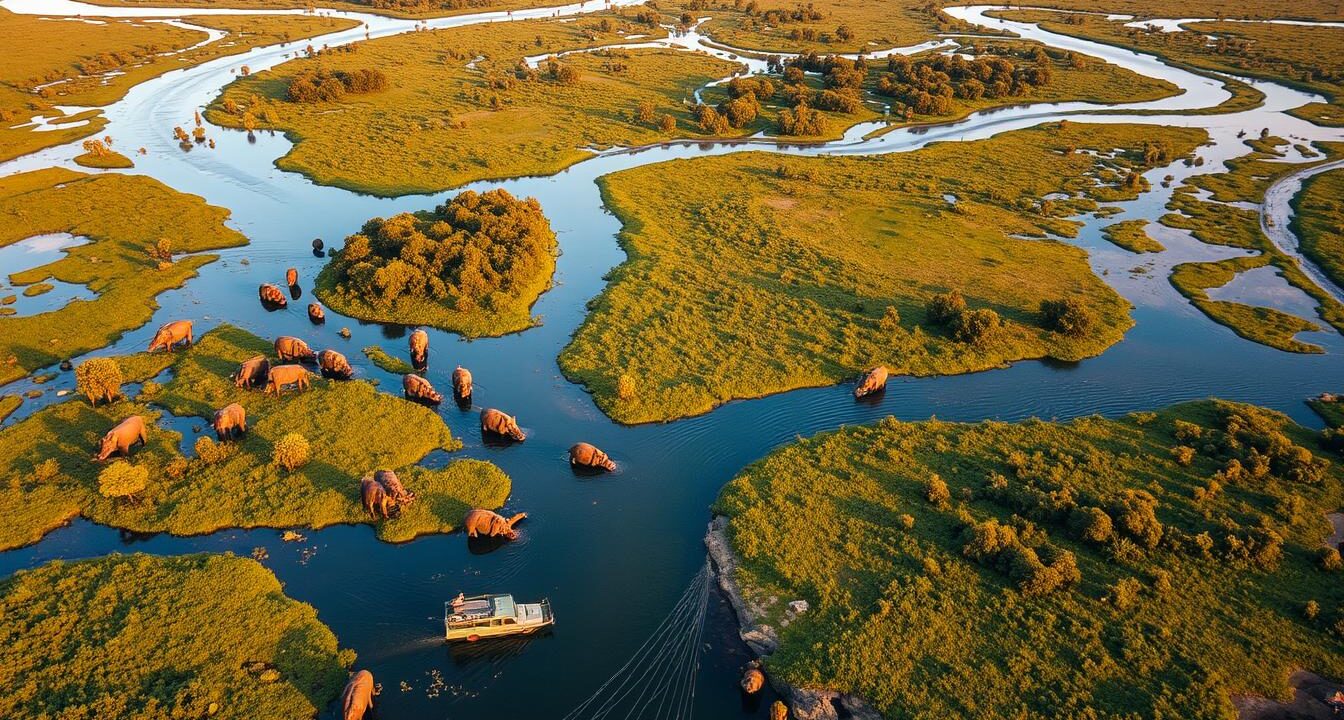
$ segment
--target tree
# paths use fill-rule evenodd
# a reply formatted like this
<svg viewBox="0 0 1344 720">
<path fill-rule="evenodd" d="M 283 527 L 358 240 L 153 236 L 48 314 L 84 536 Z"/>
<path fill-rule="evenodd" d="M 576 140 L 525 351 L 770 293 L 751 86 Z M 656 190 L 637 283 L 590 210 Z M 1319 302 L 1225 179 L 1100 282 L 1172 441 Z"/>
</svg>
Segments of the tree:
<svg viewBox="0 0 1344 720">
<path fill-rule="evenodd" d="M 99 493 L 108 498 L 125 498 L 133 500 L 136 493 L 143 491 L 147 485 L 148 471 L 145 467 L 132 465 L 125 461 L 118 461 L 102 469 L 98 475 Z"/>
<path fill-rule="evenodd" d="M 663 114 L 659 120 L 659 130 L 665 134 L 669 134 L 675 131 L 677 123 L 674 117 L 669 114 Z"/>
<path fill-rule="evenodd" d="M 835 33 L 837 38 L 843 41 L 849 41 L 853 39 L 854 35 L 853 31 L 847 25 L 841 24 L 836 29 Z"/>
<path fill-rule="evenodd" d="M 946 325 L 950 323 L 966 309 L 966 303 L 960 292 L 954 289 L 946 293 L 935 295 L 926 303 L 926 316 L 929 322 L 936 325 Z"/>
<path fill-rule="evenodd" d="M 637 104 L 635 115 L 637 122 L 644 124 L 651 124 L 656 120 L 655 108 L 652 102 L 645 100 Z"/>
<path fill-rule="evenodd" d="M 713 108 L 706 105 L 698 105 L 696 109 L 699 129 L 704 133 L 714 135 L 724 135 L 730 130 L 730 122 Z"/>
<path fill-rule="evenodd" d="M 971 344 L 978 344 L 992 337 L 1001 324 L 998 314 L 991 309 L 983 308 L 961 312 L 952 323 L 953 336 L 960 342 Z"/>
<path fill-rule="evenodd" d="M 1056 300 L 1048 300 L 1042 301 L 1040 307 L 1046 328 L 1071 336 L 1083 336 L 1095 325 L 1095 317 L 1082 301 L 1073 297 L 1067 297 Z"/>
<path fill-rule="evenodd" d="M 112 152 L 103 141 L 96 139 L 90 139 L 83 142 L 82 146 L 86 153 L 95 157 L 103 157 L 108 155 Z"/>
<path fill-rule="evenodd" d="M 800 136 L 814 136 L 823 134 L 825 130 L 824 120 L 818 111 L 810 107 L 804 102 L 800 102 L 791 110 L 787 108 L 780 111 L 778 119 L 778 128 L 781 135 Z"/>
<path fill-rule="evenodd" d="M 109 402 L 120 395 L 120 387 L 123 382 L 123 374 L 117 362 L 111 358 L 92 358 L 80 364 L 76 369 L 77 390 L 87 398 L 95 407 L 99 400 Z"/>
<path fill-rule="evenodd" d="M 308 462 L 310 454 L 309 443 L 303 435 L 291 432 L 285 435 L 276 442 L 273 452 L 273 460 L 276 465 L 288 471 L 292 471 Z"/>
</svg>

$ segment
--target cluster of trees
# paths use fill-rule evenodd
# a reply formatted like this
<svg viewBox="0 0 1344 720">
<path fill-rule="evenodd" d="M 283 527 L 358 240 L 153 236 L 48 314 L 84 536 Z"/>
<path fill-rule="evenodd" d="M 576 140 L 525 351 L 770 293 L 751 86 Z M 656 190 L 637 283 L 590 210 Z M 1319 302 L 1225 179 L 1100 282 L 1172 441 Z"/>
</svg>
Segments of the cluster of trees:
<svg viewBox="0 0 1344 720">
<path fill-rule="evenodd" d="M 897 99 L 904 106 L 898 109 L 902 114 L 939 115 L 951 113 L 953 98 L 974 101 L 983 98 L 999 98 L 1023 95 L 1032 89 L 1049 85 L 1052 80 L 1049 56 L 1042 48 L 1031 51 L 1032 65 L 1019 66 L 1006 56 L 977 57 L 972 61 L 956 55 L 939 55 L 916 59 L 896 55 L 888 59 L 887 72 L 878 79 L 875 89 L 877 93 Z"/>
<path fill-rule="evenodd" d="M 1091 310 L 1079 299 L 1072 297 L 1067 297 L 1056 300 L 1046 300 L 1041 302 L 1040 308 L 1043 319 L 1043 323 L 1046 328 L 1063 334 L 1077 337 L 1085 335 L 1094 327 L 1096 320 Z"/>
<path fill-rule="evenodd" d="M 387 219 L 377 218 L 366 223 L 360 233 L 347 238 L 344 248 L 331 260 L 337 290 L 381 309 L 391 309 L 400 298 L 421 299 L 451 304 L 459 310 L 489 309 L 496 295 L 517 295 L 546 267 L 555 239 L 536 199 L 518 199 L 501 189 L 483 193 L 466 191 L 429 213 L 404 213 Z"/>
<path fill-rule="evenodd" d="M 968 308 L 964 299 L 959 291 L 953 290 L 946 293 L 935 295 L 926 304 L 926 318 L 930 324 L 948 329 L 957 341 L 969 344 L 978 344 L 989 341 L 1002 325 L 1000 317 L 994 310 L 986 308 L 972 310 Z"/>
<path fill-rule="evenodd" d="M 1082 579 L 1074 554 L 1042 540 L 1037 540 L 1033 546 L 1023 540 L 1044 535 L 1028 521 L 1016 518 L 1017 526 L 1002 523 L 993 518 L 977 523 L 965 514 L 962 528 L 963 554 L 976 562 L 994 567 L 1012 579 L 1020 592 L 1026 595 L 1044 595 L 1077 583 Z"/>
<path fill-rule="evenodd" d="M 352 71 L 334 70 L 319 68 L 303 70 L 290 79 L 287 89 L 287 97 L 292 102 L 304 103 L 333 102 L 339 101 L 347 94 L 366 94 L 383 91 L 387 86 L 387 77 L 378 69 L 361 69 Z"/>
</svg>

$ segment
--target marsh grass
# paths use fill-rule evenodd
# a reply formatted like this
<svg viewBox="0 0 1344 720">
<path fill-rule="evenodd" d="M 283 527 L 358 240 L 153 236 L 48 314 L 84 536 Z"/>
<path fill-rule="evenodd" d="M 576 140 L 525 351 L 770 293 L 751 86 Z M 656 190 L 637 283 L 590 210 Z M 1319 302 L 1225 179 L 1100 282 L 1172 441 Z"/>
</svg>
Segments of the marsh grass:
<svg viewBox="0 0 1344 720">
<path fill-rule="evenodd" d="M 124 169 L 134 167 L 134 163 L 126 156 L 113 150 L 104 154 L 84 153 L 73 158 L 74 162 L 80 166 L 97 169 Z"/>
<path fill-rule="evenodd" d="M 107 525 L 138 531 L 194 535 L 229 527 L 289 527 L 374 522 L 359 505 L 359 479 L 378 468 L 397 469 L 408 489 L 419 494 L 419 500 L 393 520 L 377 522 L 378 537 L 393 542 L 454 529 L 470 507 L 498 507 L 509 497 L 510 479 L 491 463 L 462 459 L 435 471 L 410 467 L 430 452 L 460 448 L 441 418 L 428 408 L 376 390 L 368 382 L 314 380 L 306 393 L 289 392 L 280 398 L 235 388 L 229 376 L 243 359 L 270 351 L 271 343 L 225 324 L 204 335 L 191 350 L 179 351 L 172 378 L 150 398 L 135 398 L 93 408 L 81 401 L 57 404 L 0 431 L 0 476 L 11 479 L 1 490 L 19 510 L 0 533 L 0 548 L 28 544 L 76 514 Z M 132 413 L 145 416 L 150 426 L 148 447 L 135 449 L 131 462 L 150 468 L 149 486 L 135 503 L 112 501 L 98 495 L 96 477 L 101 465 L 89 460 L 99 436 Z M 245 406 L 249 431 L 241 440 L 220 445 L 209 437 L 208 422 L 215 410 L 234 401 Z M 206 433 L 196 440 L 198 457 L 184 460 L 179 450 L 180 433 L 152 426 L 160 414 L 161 407 L 178 416 L 199 418 Z M 288 433 L 299 433 L 310 443 L 312 459 L 291 472 L 272 463 L 273 444 Z M 37 479 L 34 469 L 49 458 L 60 466 L 56 478 Z"/>
<path fill-rule="evenodd" d="M 788 158 L 754 152 L 666 163 L 617 173 L 600 180 L 606 203 L 624 222 L 620 239 L 629 259 L 611 273 L 608 286 L 559 358 L 564 375 L 587 386 L 604 412 L 622 423 L 660 421 L 700 413 L 728 400 L 839 382 L 879 363 L 898 374 L 930 375 L 972 372 L 1027 358 L 1079 359 L 1103 352 L 1131 325 L 1126 302 L 1091 272 L 1084 252 L 1043 234 L 1073 235 L 1079 225 L 1068 216 L 1096 209 L 1096 202 L 1134 196 L 1118 179 L 1140 162 L 1145 141 L 1165 140 L 1179 157 L 1204 139 L 1203 131 L 1129 126 L 1081 126 L 1070 122 L 1011 133 L 983 141 L 934 145 L 915 152 L 864 158 Z M 925 322 L 928 299 L 956 288 L 973 309 L 993 309 L 1004 326 L 978 343 L 957 342 L 945 327 Z M 1052 332 L 1042 327 L 1041 301 L 1075 297 L 1098 319 L 1091 331 L 1079 337 Z M 1073 148 L 1130 149 L 1114 162 L 1066 150 Z M 1063 190 L 1069 200 L 1041 202 L 1045 195 Z M 618 393 L 620 377 L 631 377 L 631 393 Z M 1109 179 L 1098 188 L 1089 172 Z M 954 206 L 942 199 L 945 192 L 958 196 Z"/>
<path fill-rule="evenodd" d="M 363 348 L 363 352 L 374 365 L 390 373 L 401 375 L 412 373 L 414 369 L 410 363 L 398 357 L 390 355 L 379 344 Z"/>
<path fill-rule="evenodd" d="M 1299 239 L 1301 251 L 1321 268 L 1337 285 L 1344 286 L 1344 169 L 1337 169 L 1322 173 L 1307 179 L 1301 191 L 1292 203 L 1294 211 L 1292 229 Z"/>
<path fill-rule="evenodd" d="M 1129 220 L 1115 223 L 1102 228 L 1103 237 L 1119 247 L 1133 253 L 1156 253 L 1166 250 L 1162 245 L 1147 234 L 1145 229 L 1149 222 L 1148 220 Z"/>
<path fill-rule="evenodd" d="M 1312 480 L 1294 479 L 1276 464 L 1258 475 L 1230 460 L 1273 445 L 1320 454 L 1319 436 L 1270 411 L 1211 400 L 1113 420 L 1093 417 L 1067 422 L 904 423 L 893 419 L 798 440 L 748 467 L 724 488 L 714 510 L 729 517 L 729 537 L 741 561 L 737 577 L 766 622 L 779 631 L 781 647 L 767 662 L 767 671 L 794 685 L 859 693 L 887 717 L 1139 717 L 1236 718 L 1232 694 L 1292 698 L 1287 676 L 1300 667 L 1332 678 L 1344 674 L 1344 652 L 1338 638 L 1344 587 L 1314 562 L 1344 484 L 1334 465 Z M 1021 542 L 1044 554 L 1072 553 L 1081 579 L 1042 595 L 1020 587 L 1013 570 L 974 560 L 967 526 L 993 520 L 1014 530 Z M 1090 527 L 1091 541 L 1070 520 L 1072 507 L 1102 508 L 1114 522 Z M 948 500 L 938 505 L 927 499 L 934 477 L 948 488 Z M 809 601 L 808 612 L 791 620 L 784 609 L 795 598 Z M 1189 465 L 1182 465 L 1171 449 L 1193 444 Z M 1310 620 L 1302 610 L 1313 599 L 1324 611 Z"/>
<path fill-rule="evenodd" d="M 0 680 L 8 690 L 0 700 L 0 716 L 11 718 L 47 717 L 57 708 L 63 717 L 310 718 L 326 707 L 343 686 L 355 653 L 338 648 L 337 640 L 310 605 L 286 597 L 276 576 L 255 561 L 226 555 L 197 554 L 173 557 L 118 555 L 72 562 L 58 561 L 19 572 L 0 583 Z"/>
</svg>

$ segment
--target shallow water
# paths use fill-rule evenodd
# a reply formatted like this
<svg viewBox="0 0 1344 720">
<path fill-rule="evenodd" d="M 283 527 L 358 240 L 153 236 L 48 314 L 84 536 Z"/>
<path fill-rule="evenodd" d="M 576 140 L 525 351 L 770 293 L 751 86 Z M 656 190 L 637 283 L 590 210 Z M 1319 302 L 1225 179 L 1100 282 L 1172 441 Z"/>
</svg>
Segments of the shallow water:
<svg viewBox="0 0 1344 720">
<path fill-rule="evenodd" d="M 432 330 L 429 379 L 444 388 L 456 363 L 473 369 L 478 408 L 464 412 L 446 402 L 439 412 L 467 446 L 454 456 L 495 461 L 515 479 L 509 510 L 529 512 L 520 541 L 497 548 L 470 546 L 461 535 L 424 538 L 398 547 L 378 542 L 368 526 L 304 530 L 306 541 L 285 544 L 276 530 L 229 530 L 202 537 L 134 536 L 79 520 L 31 547 L 0 554 L 0 574 L 48 561 L 124 551 L 167 553 L 226 550 L 245 555 L 262 546 L 290 596 L 309 602 L 384 686 L 379 716 L 387 719 L 467 716 L 560 717 L 594 691 L 649 636 L 705 560 L 701 539 L 716 492 L 742 467 L 796 437 L 880 418 L 973 420 L 1114 415 L 1212 395 L 1266 405 L 1318 426 L 1302 399 L 1344 386 L 1340 336 L 1332 332 L 1310 338 L 1328 348 L 1326 355 L 1291 355 L 1245 341 L 1198 313 L 1165 279 L 1176 262 L 1232 257 L 1245 251 L 1208 246 L 1156 223 L 1148 229 L 1168 250 L 1154 255 L 1131 255 L 1102 239 L 1099 228 L 1126 219 L 1160 217 L 1171 192 L 1160 179 L 1217 171 L 1225 160 L 1247 152 L 1235 134 L 1267 127 L 1284 136 L 1338 140 L 1342 135 L 1281 114 L 1313 96 L 1258 81 L 1267 98 L 1265 108 L 1225 116 L 1086 115 L 1099 107 L 1085 103 L 1037 104 L 984 112 L 953 124 L 895 131 L 864 140 L 880 124 L 863 124 L 835 143 L 781 147 L 768 142 L 674 143 L 652 148 L 610 150 L 553 176 L 470 185 L 476 189 L 498 187 L 539 199 L 562 244 L 555 285 L 534 307 L 544 324 L 517 335 L 469 342 Z M 1074 120 L 1190 125 L 1208 128 L 1213 144 L 1199 149 L 1203 168 L 1177 164 L 1147 173 L 1154 189 L 1106 219 L 1090 218 L 1073 243 L 1089 251 L 1093 268 L 1134 304 L 1135 327 L 1103 356 L 1076 364 L 1031 362 L 960 377 L 894 379 L 877 399 L 856 403 L 845 386 L 808 389 L 728 404 L 709 414 L 667 424 L 623 427 L 606 420 L 583 390 L 561 378 L 554 359 L 584 316 L 584 303 L 603 289 L 602 275 L 624 259 L 613 238 L 619 225 L 602 204 L 593 180 L 613 171 L 666 160 L 753 150 L 811 155 L 904 152 L 937 140 L 973 140 L 1066 115 Z M 148 148 L 134 170 L 233 210 L 232 224 L 251 238 L 250 246 L 229 250 L 183 288 L 163 294 L 154 320 L 96 355 L 143 349 L 157 325 L 174 318 L 194 318 L 198 334 L 224 319 L 267 337 L 287 334 L 342 351 L 362 375 L 395 389 L 398 380 L 367 362 L 359 348 L 376 343 L 405 358 L 406 328 L 349 321 L 330 311 L 325 326 L 310 325 L 301 306 L 268 314 L 254 300 L 258 283 L 280 281 L 287 266 L 298 267 L 305 290 L 323 263 L 308 250 L 314 236 L 334 245 L 372 216 L 432 207 L 450 193 L 386 200 L 319 186 L 272 165 L 290 146 L 283 137 L 261 133 L 250 143 L 245 134 L 207 127 L 218 148 L 181 151 L 166 130 L 189 120 L 246 63 L 256 70 L 282 62 L 291 48 L 262 48 L 143 83 L 106 111 L 119 145 Z M 560 623 L 551 635 L 463 654 L 440 643 L 442 602 L 456 594 L 503 590 L 527 599 L 549 595 Z M 959 17 L 1104 59 L 1181 85 L 1182 95 L 1124 109 L 1174 111 L 1216 105 L 1228 96 L 1220 82 L 1167 67 L 1154 58 L 1047 33 L 1029 25 L 988 19 L 980 7 L 951 9 Z M 763 717 L 768 703 L 744 709 L 734 683 L 743 658 L 726 612 L 714 606 L 693 714 L 714 718 Z M 476 412 L 483 403 L 516 414 L 530 436 L 525 444 L 487 447 L 478 436 Z M 610 477 L 577 477 L 565 462 L 565 449 L 579 439 L 606 449 L 622 468 Z M 63 146 L 0 166 L 0 174 L 68 163 L 77 149 Z M 25 416 L 74 383 L 65 372 L 16 415 Z M 407 31 L 414 23 L 364 15 L 374 36 Z M 5 0 L 4 7 L 71 8 L 65 0 Z M 450 690 L 432 698 L 426 692 L 430 671 L 439 671 Z M 436 26 L 503 19 L 495 13 L 433 21 Z M 334 45 L 364 37 L 362 28 L 314 41 Z M 353 331 L 348 341 L 336 336 L 342 325 Z"/>
</svg>

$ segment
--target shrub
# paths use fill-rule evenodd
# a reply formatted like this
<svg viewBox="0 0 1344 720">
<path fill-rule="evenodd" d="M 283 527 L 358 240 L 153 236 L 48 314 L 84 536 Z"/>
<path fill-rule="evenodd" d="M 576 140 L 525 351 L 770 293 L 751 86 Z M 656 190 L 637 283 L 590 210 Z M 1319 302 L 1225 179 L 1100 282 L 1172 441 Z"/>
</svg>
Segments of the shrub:
<svg viewBox="0 0 1344 720">
<path fill-rule="evenodd" d="M 58 461 L 53 458 L 49 458 L 34 466 L 32 477 L 39 482 L 47 482 L 56 479 L 60 472 L 60 467 Z"/>
<path fill-rule="evenodd" d="M 1309 600 L 1304 604 L 1303 611 L 1304 617 L 1308 620 L 1315 620 L 1319 616 L 1320 608 L 1319 603 L 1315 600 Z"/>
<path fill-rule="evenodd" d="M 895 306 L 888 306 L 885 310 L 883 316 L 879 322 L 879 328 L 885 332 L 892 333 L 899 331 L 901 328 L 901 320 L 899 312 Z"/>
<path fill-rule="evenodd" d="M 1195 448 L 1184 445 L 1179 445 L 1171 448 L 1171 453 L 1175 461 L 1182 466 L 1188 466 L 1192 463 L 1196 453 Z"/>
<path fill-rule="evenodd" d="M 178 455 L 165 466 L 164 471 L 165 476 L 173 480 L 181 479 L 185 474 L 189 466 L 188 460 Z"/>
<path fill-rule="evenodd" d="M 76 369 L 77 390 L 96 406 L 99 400 L 109 402 L 120 395 L 120 387 L 123 381 L 122 370 L 113 358 L 93 358 L 80 364 Z"/>
<path fill-rule="evenodd" d="M 952 330 L 954 338 L 960 342 L 971 344 L 979 344 L 991 338 L 1001 326 L 1001 321 L 996 311 L 986 308 L 961 312 L 952 322 Z"/>
<path fill-rule="evenodd" d="M 946 483 L 936 473 L 926 480 L 924 486 L 926 499 L 931 503 L 940 507 L 946 505 L 950 500 L 950 492 Z"/>
<path fill-rule="evenodd" d="M 664 133 L 672 133 L 676 128 L 676 121 L 674 117 L 669 114 L 663 114 L 659 120 L 658 126 L 660 131 Z"/>
<path fill-rule="evenodd" d="M 214 464 L 227 458 L 231 453 L 231 445 L 219 443 L 207 436 L 201 436 L 194 442 L 194 448 L 197 458 L 206 464 Z"/>
<path fill-rule="evenodd" d="M 816 110 L 810 107 L 804 102 L 800 102 L 792 109 L 785 108 L 780 111 L 778 117 L 778 129 L 780 135 L 791 136 L 817 136 L 825 133 L 825 122 L 823 116 Z"/>
<path fill-rule="evenodd" d="M 1108 598 L 1115 607 L 1122 610 L 1128 609 L 1137 603 L 1143 585 L 1136 579 L 1131 576 L 1120 580 L 1111 586 Z"/>
<path fill-rule="evenodd" d="M 1080 507 L 1073 508 L 1069 516 L 1069 524 L 1074 534 L 1082 540 L 1095 543 L 1104 543 L 1111 538 L 1113 531 L 1113 524 L 1110 516 L 1103 509 L 1096 507 Z"/>
<path fill-rule="evenodd" d="M 948 325 L 966 310 L 966 303 L 960 292 L 954 289 L 946 293 L 935 295 L 926 303 L 926 316 L 929 322 L 935 325 Z"/>
<path fill-rule="evenodd" d="M 898 517 L 898 522 L 902 528 L 907 529 L 905 530 L 913 529 L 915 525 L 915 518 L 909 514 L 903 514 Z"/>
<path fill-rule="evenodd" d="M 1177 440 L 1187 444 L 1199 439 L 1203 436 L 1204 428 L 1196 424 L 1178 419 L 1174 421 L 1174 433 Z"/>
<path fill-rule="evenodd" d="M 294 470 L 308 462 L 310 453 L 309 444 L 305 437 L 298 433 L 287 433 L 275 445 L 273 452 L 273 460 L 276 465 L 290 471 Z"/>
<path fill-rule="evenodd" d="M 1168 595 L 1173 589 L 1171 578 L 1171 573 L 1163 569 L 1159 569 L 1155 571 L 1152 586 L 1153 590 L 1160 595 Z"/>
<path fill-rule="evenodd" d="M 1069 297 L 1056 300 L 1050 300 L 1042 301 L 1041 308 L 1045 327 L 1054 331 L 1071 336 L 1083 336 L 1095 325 L 1095 316 L 1079 299 Z"/>
<path fill-rule="evenodd" d="M 300 72 L 290 79 L 287 89 L 287 98 L 292 102 L 306 103 L 327 102 L 335 102 L 341 100 L 346 93 L 357 94 L 365 94 L 383 91 L 387 86 L 387 80 L 385 75 L 377 69 L 362 69 L 348 72 L 323 69 L 311 69 Z"/>
<path fill-rule="evenodd" d="M 637 122 L 644 124 L 652 124 L 656 118 L 654 106 L 652 102 L 646 100 L 638 103 L 635 113 L 635 118 Z"/>
<path fill-rule="evenodd" d="M 637 387 L 635 380 L 631 375 L 623 373 L 619 377 L 617 381 L 617 396 L 623 400 L 630 400 L 635 396 Z"/>
<path fill-rule="evenodd" d="M 1318 549 L 1316 555 L 1317 566 L 1324 571 L 1331 572 L 1335 572 L 1344 569 L 1344 561 L 1338 549 L 1322 547 Z"/>
<path fill-rule="evenodd" d="M 105 497 L 134 499 L 134 495 L 144 490 L 147 484 L 148 476 L 148 470 L 144 467 L 132 465 L 128 462 L 118 461 L 104 468 L 98 475 L 99 493 Z"/>
</svg>

